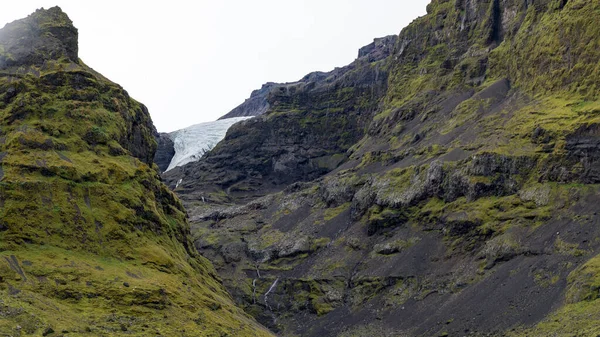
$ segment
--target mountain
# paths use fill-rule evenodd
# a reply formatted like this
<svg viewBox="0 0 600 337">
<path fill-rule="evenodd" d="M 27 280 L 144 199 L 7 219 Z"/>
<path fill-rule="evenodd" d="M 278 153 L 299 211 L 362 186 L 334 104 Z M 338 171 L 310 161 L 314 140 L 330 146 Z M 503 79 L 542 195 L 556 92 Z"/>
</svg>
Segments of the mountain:
<svg viewBox="0 0 600 337">
<path fill-rule="evenodd" d="M 271 336 L 267 331 L 234 305 L 210 262 L 199 255 L 190 239 L 190 231 L 181 202 L 161 182 L 152 162 L 157 145 L 154 139 L 156 132 L 146 107 L 130 97 L 124 89 L 85 65 L 78 57 L 78 32 L 66 14 L 55 6 L 47 10 L 41 9 L 24 19 L 7 24 L 0 32 L 0 333 L 7 336 L 37 335 L 50 336 L 123 336 L 155 336 Z"/>
<path fill-rule="evenodd" d="M 190 217 L 195 246 L 214 264 L 238 305 L 281 336 L 569 336 L 595 336 L 599 334 L 600 224 L 596 206 L 600 200 L 600 52 L 600 2 L 593 0 L 433 0 L 427 7 L 427 14 L 404 28 L 391 44 L 363 48 L 356 62 L 328 73 L 313 73 L 295 83 L 275 85 L 267 94 L 268 111 L 252 120 L 232 126 L 224 140 L 199 161 L 169 171 L 163 177 L 182 199 Z"/>
</svg>

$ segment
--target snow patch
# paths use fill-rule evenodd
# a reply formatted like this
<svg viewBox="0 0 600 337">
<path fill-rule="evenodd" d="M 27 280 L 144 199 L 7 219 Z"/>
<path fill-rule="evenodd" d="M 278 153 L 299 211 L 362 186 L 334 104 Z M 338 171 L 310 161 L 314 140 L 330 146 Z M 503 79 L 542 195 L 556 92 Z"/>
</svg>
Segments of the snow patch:
<svg viewBox="0 0 600 337">
<path fill-rule="evenodd" d="M 182 166 L 188 163 L 197 161 L 206 153 L 214 148 L 225 136 L 228 129 L 234 124 L 240 121 L 248 119 L 253 117 L 238 117 L 197 124 L 174 132 L 169 134 L 174 143 L 175 154 L 170 163 L 166 171 L 168 171 L 178 166 Z"/>
</svg>

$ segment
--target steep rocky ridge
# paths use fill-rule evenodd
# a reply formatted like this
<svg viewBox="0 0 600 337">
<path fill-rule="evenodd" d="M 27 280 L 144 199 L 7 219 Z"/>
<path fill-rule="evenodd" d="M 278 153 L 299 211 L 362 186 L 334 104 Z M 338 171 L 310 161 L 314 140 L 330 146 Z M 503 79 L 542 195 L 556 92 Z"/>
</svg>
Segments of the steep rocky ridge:
<svg viewBox="0 0 600 337">
<path fill-rule="evenodd" d="M 251 94 L 250 98 L 246 99 L 244 103 L 241 104 L 228 113 L 218 119 L 224 119 L 236 117 L 258 116 L 264 114 L 268 110 L 269 106 L 267 98 L 272 88 L 273 88 L 279 85 L 270 81 L 269 83 L 263 84 L 261 88 L 253 91 Z"/>
<path fill-rule="evenodd" d="M 252 91 L 250 98 L 219 119 L 224 119 L 236 117 L 257 116 L 261 115 L 267 112 L 270 106 L 269 101 L 269 96 L 275 88 L 292 85 L 295 83 L 280 83 L 268 82 L 259 89 Z M 375 62 L 383 59 L 390 55 L 396 41 L 396 36 L 392 35 L 381 38 L 377 38 L 370 44 L 360 49 L 358 54 L 358 58 L 367 60 L 369 62 Z"/>
<path fill-rule="evenodd" d="M 270 336 L 268 332 L 234 305 L 211 264 L 197 253 L 190 239 L 190 231 L 181 202 L 161 182 L 152 161 L 157 146 L 154 137 L 156 132 L 146 108 L 131 98 L 124 89 L 89 68 L 77 56 L 77 30 L 59 7 L 39 10 L 24 19 L 6 25 L 0 32 L 0 335 L 139 336 L 157 335 L 208 336 Z"/>
<path fill-rule="evenodd" d="M 426 14 L 401 31 L 390 55 L 373 63 L 365 54 L 348 67 L 325 74 L 311 74 L 297 84 L 272 89 L 266 114 L 233 128 L 222 143 L 203 160 L 166 176 L 167 181 L 184 180 L 177 189 L 190 215 L 197 248 L 214 263 L 234 297 L 248 312 L 283 336 L 401 336 L 492 335 L 505 336 L 598 335 L 599 238 L 597 208 L 599 197 L 600 52 L 599 45 L 600 2 L 588 0 L 488 0 L 432 0 Z M 317 158 L 326 158 L 328 165 L 319 166 Z"/>
</svg>

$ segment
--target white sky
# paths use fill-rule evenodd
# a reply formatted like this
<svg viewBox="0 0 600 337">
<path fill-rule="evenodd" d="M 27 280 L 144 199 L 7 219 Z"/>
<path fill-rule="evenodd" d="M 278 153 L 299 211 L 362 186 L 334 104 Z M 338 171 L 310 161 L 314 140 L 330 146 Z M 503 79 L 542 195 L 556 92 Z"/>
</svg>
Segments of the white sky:
<svg viewBox="0 0 600 337">
<path fill-rule="evenodd" d="M 373 38 L 397 33 L 415 18 L 425 14 L 425 7 L 429 0 L 241 0 L 184 1 L 82 0 L 18 0 L 0 4 L 0 25 L 25 17 L 38 8 L 58 5 L 66 12 L 79 30 L 79 56 L 85 63 L 125 88 L 134 98 L 148 106 L 157 129 L 162 132 L 172 131 L 194 124 L 217 119 L 241 103 L 265 82 L 289 82 L 298 80 L 311 71 L 327 71 L 350 63 L 355 59 L 359 48 L 372 42 Z"/>
</svg>

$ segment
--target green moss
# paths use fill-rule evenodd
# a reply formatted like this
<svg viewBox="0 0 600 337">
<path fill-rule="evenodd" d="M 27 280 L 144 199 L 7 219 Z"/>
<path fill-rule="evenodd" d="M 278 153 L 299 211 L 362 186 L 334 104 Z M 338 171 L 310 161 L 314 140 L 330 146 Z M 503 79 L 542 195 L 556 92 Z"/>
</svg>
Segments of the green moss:
<svg viewBox="0 0 600 337">
<path fill-rule="evenodd" d="M 579 245 L 575 243 L 569 243 L 563 240 L 559 237 L 557 237 L 554 244 L 555 251 L 560 254 L 573 256 L 578 257 L 583 255 L 587 252 L 583 251 L 585 250 L 579 249 Z"/>
<path fill-rule="evenodd" d="M 331 239 L 326 237 L 322 237 L 311 241 L 311 251 L 316 251 L 322 248 L 328 246 L 331 241 Z"/>
<path fill-rule="evenodd" d="M 225 292 L 213 292 L 220 287 L 216 279 L 206 278 L 190 267 L 186 267 L 155 243 L 146 240 L 143 253 L 147 261 L 122 261 L 112 258 L 46 246 L 28 245 L 25 250 L 0 252 L 0 276 L 4 280 L 0 284 L 2 294 L 2 304 L 16 313 L 0 321 L 0 332 L 10 333 L 17 323 L 28 322 L 36 324 L 24 325 L 33 333 L 45 327 L 51 327 L 57 331 L 69 331 L 75 335 L 86 335 L 90 332 L 109 336 L 118 335 L 122 324 L 126 325 L 129 335 L 142 336 L 157 330 L 165 334 L 178 333 L 183 326 L 188 332 L 199 331 L 218 333 L 231 333 L 240 328 L 235 319 L 251 322 L 238 310 L 236 319 L 220 310 L 212 310 L 214 304 L 225 305 L 231 310 L 230 300 Z M 181 277 L 185 276 L 186 286 L 182 286 Z M 197 323 L 198 317 L 203 317 L 202 325 Z M 176 268 L 188 268 L 175 272 Z"/>
<path fill-rule="evenodd" d="M 597 318 L 600 314 L 600 305 L 596 300 L 589 302 L 582 302 L 569 305 L 557 311 L 532 328 L 523 328 L 508 334 L 510 336 L 573 336 L 574 334 L 584 336 L 594 336 L 600 334 L 600 330 Z"/>
<path fill-rule="evenodd" d="M 451 118 L 442 125 L 438 131 L 442 134 L 446 134 L 463 125 L 466 121 L 473 120 L 477 114 L 482 112 L 489 106 L 490 102 L 489 100 L 474 99 L 470 99 L 461 103 L 452 113 Z"/>
<path fill-rule="evenodd" d="M 413 246 L 421 240 L 419 237 L 412 237 L 406 240 L 400 239 L 388 242 L 379 243 L 374 246 L 373 251 L 376 254 L 382 255 L 386 256 L 398 253 L 405 249 L 409 248 Z"/>
<path fill-rule="evenodd" d="M 308 296 L 310 303 L 310 305 L 317 316 L 322 316 L 332 311 L 341 305 L 342 299 L 341 295 L 345 285 L 342 280 L 325 280 L 321 281 L 315 280 L 311 280 L 307 282 L 310 288 Z"/>
<path fill-rule="evenodd" d="M 259 236 L 258 247 L 261 250 L 269 247 L 279 242 L 284 238 L 285 234 L 277 230 L 270 229 L 270 224 L 261 229 L 261 235 Z"/>
<path fill-rule="evenodd" d="M 351 205 L 351 203 L 346 203 L 334 208 L 329 208 L 325 209 L 323 217 L 325 221 L 329 221 L 335 218 L 343 212 L 349 209 Z"/>
<path fill-rule="evenodd" d="M 600 70 L 597 66 L 600 47 L 597 37 L 600 33 L 600 27 L 596 24 L 600 19 L 600 4 L 594 1 L 580 1 L 576 2 L 568 2 L 564 8 L 559 10 L 540 11 L 534 6 L 529 7 L 525 20 L 514 37 L 506 40 L 495 50 L 490 54 L 490 73 L 494 76 L 506 76 L 507 72 L 517 85 L 537 93 L 560 92 L 566 92 L 578 94 L 587 97 L 597 97 L 599 85 Z"/>
<path fill-rule="evenodd" d="M 387 287 L 386 281 L 381 278 L 374 277 L 370 278 L 362 278 L 358 280 L 353 281 L 354 285 L 351 289 L 351 303 L 354 309 L 360 309 L 361 306 L 368 301 L 373 298 L 385 288 Z"/>
<path fill-rule="evenodd" d="M 600 122 L 600 116 L 594 111 L 600 111 L 600 101 L 583 100 L 577 97 L 563 98 L 559 95 L 549 98 L 541 98 L 533 104 L 528 104 L 512 111 L 506 111 L 496 116 L 492 116 L 483 120 L 484 134 L 493 135 L 507 139 L 504 143 L 491 144 L 494 152 L 512 155 L 530 154 L 536 152 L 549 152 L 543 149 L 550 146 L 550 152 L 561 154 L 564 150 L 564 137 L 573 132 L 579 127 L 583 125 Z M 548 143 L 535 144 L 532 139 L 533 131 L 539 128 L 543 129 L 548 138 Z"/>
<path fill-rule="evenodd" d="M 571 272 L 568 278 L 569 284 L 566 296 L 567 303 L 576 303 L 582 301 L 593 301 L 599 298 L 600 282 L 600 256 L 595 256 L 578 268 Z"/>
<path fill-rule="evenodd" d="M 391 286 L 385 297 L 385 303 L 386 307 L 391 307 L 395 308 L 405 303 L 412 298 L 418 295 L 419 291 L 419 285 L 417 281 L 413 278 L 408 278 L 406 279 L 400 279 L 396 281 L 394 285 Z"/>
</svg>

